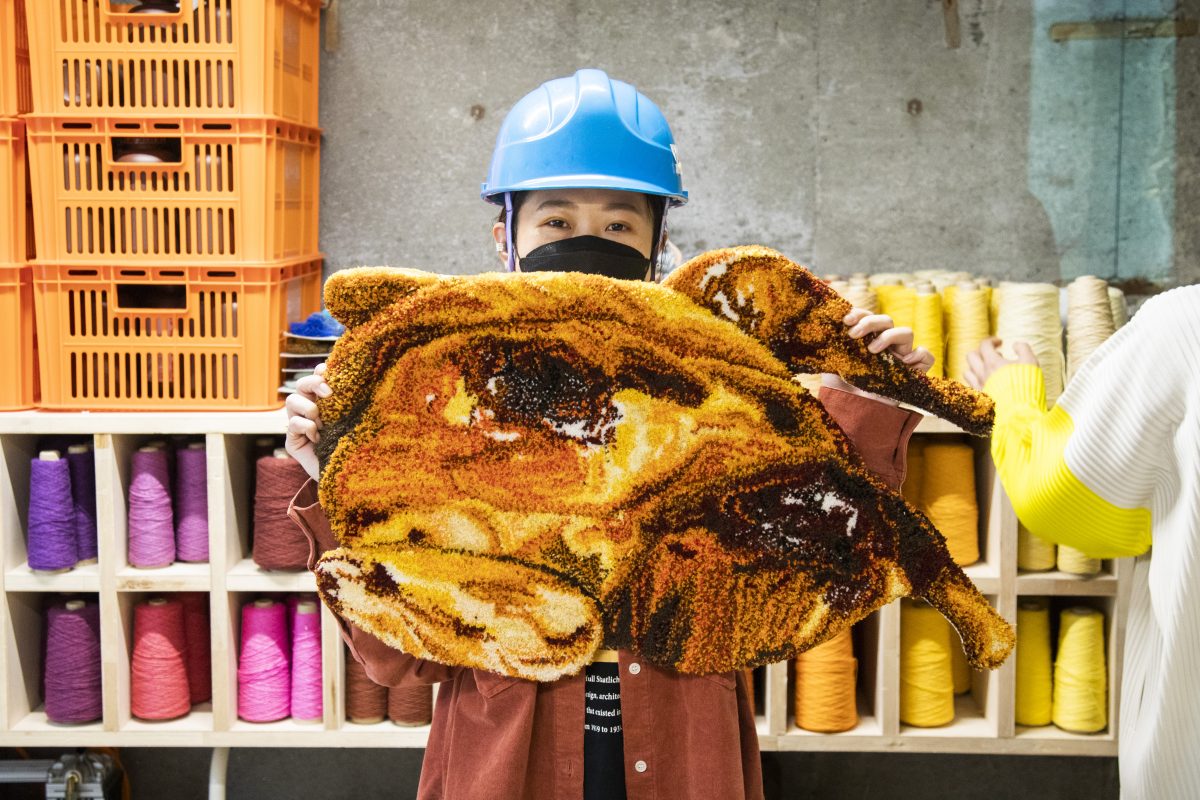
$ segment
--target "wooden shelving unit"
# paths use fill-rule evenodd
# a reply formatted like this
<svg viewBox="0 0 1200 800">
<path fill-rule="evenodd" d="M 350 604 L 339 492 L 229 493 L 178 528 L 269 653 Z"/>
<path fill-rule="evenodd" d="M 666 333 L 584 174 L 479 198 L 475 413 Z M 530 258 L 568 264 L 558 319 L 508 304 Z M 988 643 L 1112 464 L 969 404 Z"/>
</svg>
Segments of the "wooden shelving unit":
<svg viewBox="0 0 1200 800">
<path fill-rule="evenodd" d="M 344 719 L 345 653 L 335 618 L 322 607 L 322 633 L 325 694 L 324 719 L 318 722 L 247 723 L 236 718 L 237 653 L 241 604 L 265 593 L 315 591 L 314 577 L 307 573 L 267 573 L 250 561 L 251 478 L 255 438 L 282 435 L 286 421 L 283 410 L 259 413 L 57 413 L 32 411 L 0 413 L 0 680 L 0 744 L 23 746 L 122 746 L 423 747 L 429 730 L 390 724 L 358 725 Z M 1024 595 L 1050 596 L 1053 609 L 1067 603 L 1092 605 L 1106 612 L 1109 682 L 1109 728 L 1096 735 L 1071 735 L 1052 726 L 1030 729 L 1014 725 L 1015 658 L 991 673 L 974 673 L 971 692 L 958 697 L 954 723 L 926 730 L 902 725 L 899 718 L 900 607 L 894 602 L 862 623 L 859 673 L 860 724 L 853 731 L 832 735 L 814 734 L 797 728 L 788 706 L 792 688 L 786 662 L 763 667 L 758 725 L 762 750 L 1040 754 L 1115 756 L 1123 638 L 1127 610 L 1126 561 L 1105 562 L 1101 575 L 1090 579 L 1054 572 L 1018 574 L 1016 560 L 1017 521 L 992 467 L 985 442 L 975 440 L 982 558 L 966 571 L 1005 618 L 1015 623 L 1017 604 Z M 179 564 L 160 570 L 136 569 L 126 562 L 126 504 L 131 453 L 148 440 L 180 434 L 204 438 L 207 450 L 211 564 Z M 210 596 L 213 699 L 180 720 L 153 723 L 131 718 L 129 681 L 132 607 L 147 592 L 206 591 Z M 96 451 L 99 564 L 52 576 L 33 574 L 26 563 L 26 527 L 30 462 L 44 437 L 65 435 L 90 439 Z M 80 727 L 50 724 L 42 710 L 38 686 L 41 669 L 42 605 L 46 593 L 92 593 L 101 605 L 104 720 Z M 962 435 L 953 425 L 928 417 L 916 431 L 919 436 Z"/>
</svg>

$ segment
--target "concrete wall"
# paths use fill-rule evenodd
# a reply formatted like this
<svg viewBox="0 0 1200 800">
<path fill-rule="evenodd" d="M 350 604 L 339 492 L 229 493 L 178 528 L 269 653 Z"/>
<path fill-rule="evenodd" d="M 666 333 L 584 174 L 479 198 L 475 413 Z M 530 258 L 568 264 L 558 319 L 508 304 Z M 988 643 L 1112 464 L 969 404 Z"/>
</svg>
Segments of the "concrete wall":
<svg viewBox="0 0 1200 800">
<path fill-rule="evenodd" d="M 477 197 L 502 117 L 517 99 L 543 81 L 591 65 L 636 85 L 664 109 L 676 135 L 691 203 L 671 216 L 673 236 L 686 255 L 736 243 L 765 243 L 824 272 L 903 270 L 942 266 L 1019 279 L 1056 279 L 1089 272 L 1112 278 L 1143 275 L 1163 284 L 1200 280 L 1200 242 L 1191 221 L 1200 202 L 1196 155 L 1200 139 L 1195 99 L 1199 39 L 1133 45 L 1118 41 L 1054 44 L 1047 34 L 1051 22 L 1094 18 L 1106 8 L 1080 0 L 960 0 L 961 47 L 949 49 L 939 0 L 818 2 L 689 0 L 534 3 L 504 0 L 469 5 L 427 1 L 341 0 L 341 48 L 324 57 L 321 96 L 323 129 L 322 245 L 331 268 L 383 262 L 463 273 L 494 268 L 488 231 L 494 211 Z M 1195 18 L 1200 0 L 1184 0 L 1180 13 Z M 1137 244 L 1118 253 L 1121 238 Z"/>
</svg>

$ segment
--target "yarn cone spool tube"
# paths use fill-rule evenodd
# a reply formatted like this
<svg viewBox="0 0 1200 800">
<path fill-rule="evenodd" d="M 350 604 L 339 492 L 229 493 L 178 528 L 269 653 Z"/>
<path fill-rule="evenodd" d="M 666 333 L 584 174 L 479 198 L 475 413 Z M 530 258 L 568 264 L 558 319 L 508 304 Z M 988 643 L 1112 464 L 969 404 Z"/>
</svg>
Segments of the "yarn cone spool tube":
<svg viewBox="0 0 1200 800">
<path fill-rule="evenodd" d="M 978 538 L 978 510 L 975 490 L 974 451 L 970 445 L 962 442 L 937 440 L 926 443 L 923 452 L 923 472 L 921 490 L 922 509 L 945 538 L 951 556 L 956 563 L 963 566 L 975 563 L 980 557 Z"/>
<path fill-rule="evenodd" d="M 345 661 L 346 693 L 345 709 L 346 717 L 350 722 L 358 724 L 374 724 L 382 721 L 387 711 L 388 697 L 388 689 L 373 682 L 367 675 L 364 667 L 355 660 L 351 654 L 346 653 Z"/>
<path fill-rule="evenodd" d="M 77 546 L 77 565 L 97 563 L 98 553 L 95 470 L 95 461 L 91 446 L 85 444 L 69 445 L 67 459 L 69 464 Z"/>
<path fill-rule="evenodd" d="M 131 566 L 143 568 L 165 567 L 173 563 L 176 556 L 174 522 L 170 485 L 168 460 L 166 451 L 148 445 L 134 453 L 132 459 L 132 478 L 129 491 L 128 518 L 128 559 Z"/>
<path fill-rule="evenodd" d="M 277 450 L 274 455 L 261 458 L 256 462 L 256 484 L 254 510 L 253 560 L 260 568 L 268 570 L 297 570 L 307 568 L 309 544 L 300 528 L 288 517 L 286 512 L 292 498 L 307 481 L 309 477 L 302 467 L 283 450 Z"/>
<path fill-rule="evenodd" d="M 965 381 L 967 353 L 974 352 L 989 335 L 990 329 L 987 292 L 973 284 L 960 284 L 947 288 L 946 309 L 946 330 L 947 334 L 946 373 L 947 377 L 961 382 Z"/>
<path fill-rule="evenodd" d="M 952 722 L 955 713 L 949 625 L 937 610 L 922 601 L 906 600 L 901 601 L 900 690 L 900 718 L 903 723 L 918 727 L 936 727 Z"/>
<path fill-rule="evenodd" d="M 932 285 L 927 284 L 918 287 L 914 302 L 913 321 L 914 347 L 926 347 L 934 357 L 934 362 L 927 374 L 934 377 L 944 377 L 945 358 L 942 302 L 940 296 L 933 292 Z"/>
<path fill-rule="evenodd" d="M 31 570 L 44 573 L 61 573 L 73 568 L 78 561 L 78 545 L 69 465 L 55 450 L 42 451 L 31 463 L 28 526 L 28 563 Z"/>
<path fill-rule="evenodd" d="M 207 488 L 207 455 L 203 443 L 196 443 L 176 452 L 175 532 L 177 556 L 183 562 L 207 562 L 209 558 L 209 542 Z"/>
<path fill-rule="evenodd" d="M 1065 608 L 1060 617 L 1058 649 L 1054 667 L 1054 680 L 1052 706 L 1052 720 L 1059 728 L 1076 733 L 1093 733 L 1101 731 L 1107 726 L 1107 676 L 1104 646 L 1104 615 L 1095 609 L 1084 607 Z"/>
<path fill-rule="evenodd" d="M 209 701 L 212 696 L 211 663 L 211 631 L 208 593 L 200 592 L 185 592 L 178 595 L 184 609 L 184 625 L 187 648 L 187 669 L 190 701 L 193 705 Z"/>
<path fill-rule="evenodd" d="M 857 675 L 857 661 L 853 654 L 852 637 L 849 629 L 844 629 L 831 639 L 800 654 L 795 660 L 795 716 L 798 727 L 814 732 L 831 733 L 850 730 L 858 724 L 856 689 Z"/>
<path fill-rule="evenodd" d="M 293 718 L 300 721 L 320 721 L 323 716 L 323 698 L 320 619 L 316 602 L 311 601 L 301 601 L 296 606 L 292 627 L 292 658 L 291 706 Z"/>
<path fill-rule="evenodd" d="M 134 606 L 134 643 L 131 664 L 131 711 L 133 716 L 145 720 L 162 720 L 173 719 L 187 714 L 191 707 L 187 665 L 187 649 L 183 605 L 177 600 L 156 599 Z"/>
<path fill-rule="evenodd" d="M 99 720 L 102 715 L 102 693 L 99 608 L 97 604 L 74 599 L 63 606 L 51 607 L 47 612 L 47 632 L 44 668 L 44 682 L 45 714 L 50 721 L 61 724 L 80 724 Z"/>
<path fill-rule="evenodd" d="M 287 634 L 286 605 L 265 599 L 243 606 L 242 613 L 241 646 L 238 668 L 238 717 L 249 722 L 271 722 L 286 718 L 290 713 L 291 688 L 290 661 Z"/>
<path fill-rule="evenodd" d="M 1006 358 L 1015 358 L 1014 341 L 1025 341 L 1030 345 L 1036 355 L 1045 380 L 1046 406 L 1052 406 L 1062 392 L 1065 381 L 1065 360 L 1062 348 L 1062 329 L 1059 308 L 1059 292 L 1055 286 L 1048 284 L 1004 283 L 994 298 L 996 309 L 996 335 L 1004 341 L 1000 351 Z"/>
<path fill-rule="evenodd" d="M 1016 676 L 1015 699 L 1015 720 L 1018 725 L 1031 726 L 1043 726 L 1051 723 L 1052 672 L 1050 619 L 1047 602 L 1029 598 L 1018 605 L 1017 620 Z"/>
<path fill-rule="evenodd" d="M 387 690 L 387 716 L 394 724 L 406 727 L 414 727 L 430 724 L 432 717 L 433 694 L 431 685 L 419 685 L 405 688 L 392 687 Z"/>
</svg>

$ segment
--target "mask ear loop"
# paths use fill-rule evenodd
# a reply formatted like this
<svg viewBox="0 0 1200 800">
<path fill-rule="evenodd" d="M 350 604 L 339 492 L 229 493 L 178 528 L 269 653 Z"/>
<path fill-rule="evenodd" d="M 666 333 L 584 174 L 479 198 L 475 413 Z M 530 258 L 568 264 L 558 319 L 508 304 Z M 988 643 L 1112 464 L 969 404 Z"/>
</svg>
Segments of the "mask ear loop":
<svg viewBox="0 0 1200 800">
<path fill-rule="evenodd" d="M 515 250 L 512 232 L 513 217 L 512 192 L 505 192 L 505 200 L 506 220 L 505 224 L 506 230 L 507 264 L 507 271 L 512 272 L 516 270 Z"/>
</svg>

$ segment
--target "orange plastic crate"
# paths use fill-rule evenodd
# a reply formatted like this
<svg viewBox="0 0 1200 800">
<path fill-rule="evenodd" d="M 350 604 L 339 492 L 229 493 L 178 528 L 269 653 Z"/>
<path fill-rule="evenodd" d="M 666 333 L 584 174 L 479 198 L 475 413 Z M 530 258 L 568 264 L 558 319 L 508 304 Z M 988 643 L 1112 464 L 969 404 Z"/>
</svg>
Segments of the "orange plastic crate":
<svg viewBox="0 0 1200 800">
<path fill-rule="evenodd" d="M 303 125 L 318 125 L 319 0 L 184 0 L 174 14 L 131 14 L 133 6 L 106 0 L 29 0 L 27 9 L 33 66 L 34 110 L 39 113 L 97 116 L 132 115 L 278 116 Z"/>
<path fill-rule="evenodd" d="M 280 407 L 280 343 L 288 322 L 301 320 L 320 308 L 321 259 L 313 258 L 252 266 L 161 267 L 89 266 L 35 263 L 33 269 L 41 376 L 41 408 L 78 410 L 257 410 Z"/>
<path fill-rule="evenodd" d="M 0 410 L 8 411 L 34 407 L 38 400 L 38 366 L 35 334 L 33 285 L 31 268 L 25 264 L 0 264 L 0 343 L 0 372 L 4 377 L 0 382 Z"/>
<path fill-rule="evenodd" d="M 256 263 L 302 257 L 318 251 L 320 131 L 269 118 L 207 120 L 194 118 L 94 119 L 26 116 L 34 195 L 36 246 L 39 259 L 52 263 L 131 264 L 161 265 L 172 264 Z M 156 151 L 159 163 L 130 163 L 117 160 L 131 151 Z"/>
<path fill-rule="evenodd" d="M 10 117 L 30 112 L 32 108 L 31 72 L 25 11 L 25 0 L 0 0 L 0 117 Z"/>
<path fill-rule="evenodd" d="M 21 120 L 0 118 L 0 264 L 20 264 L 33 256 L 33 242 L 29 202 L 25 125 Z"/>
</svg>

